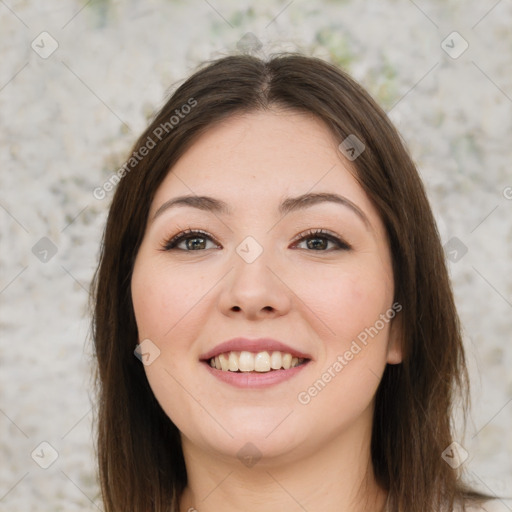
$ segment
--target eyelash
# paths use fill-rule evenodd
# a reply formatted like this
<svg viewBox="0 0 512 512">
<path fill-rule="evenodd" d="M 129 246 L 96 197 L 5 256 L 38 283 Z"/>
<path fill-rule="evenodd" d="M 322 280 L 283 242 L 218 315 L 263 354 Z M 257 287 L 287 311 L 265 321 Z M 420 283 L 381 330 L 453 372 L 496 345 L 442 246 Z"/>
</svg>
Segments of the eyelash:
<svg viewBox="0 0 512 512">
<path fill-rule="evenodd" d="M 299 234 L 294 241 L 294 243 L 301 242 L 310 238 L 322 238 L 334 243 L 338 246 L 336 249 L 318 250 L 319 251 L 312 250 L 312 252 L 330 252 L 333 250 L 343 250 L 347 251 L 353 249 L 350 245 L 333 234 L 323 229 L 311 229 Z M 178 250 L 186 252 L 197 252 L 193 250 L 183 249 L 176 248 L 178 244 L 185 240 L 197 238 L 207 238 L 217 243 L 206 231 L 188 229 L 179 233 L 164 243 L 162 249 L 165 251 Z"/>
</svg>

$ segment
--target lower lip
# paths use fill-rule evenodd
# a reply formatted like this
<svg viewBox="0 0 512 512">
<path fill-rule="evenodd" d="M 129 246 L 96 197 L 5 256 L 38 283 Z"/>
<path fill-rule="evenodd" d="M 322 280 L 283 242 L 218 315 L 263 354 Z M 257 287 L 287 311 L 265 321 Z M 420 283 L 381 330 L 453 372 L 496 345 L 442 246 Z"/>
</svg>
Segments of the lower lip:
<svg viewBox="0 0 512 512">
<path fill-rule="evenodd" d="M 298 366 L 285 370 L 283 369 L 260 373 L 256 372 L 235 372 L 218 370 L 211 367 L 208 362 L 202 362 L 206 369 L 216 378 L 235 387 L 247 389 L 263 388 L 273 386 L 292 378 L 300 372 L 309 362 L 309 361 Z"/>
</svg>

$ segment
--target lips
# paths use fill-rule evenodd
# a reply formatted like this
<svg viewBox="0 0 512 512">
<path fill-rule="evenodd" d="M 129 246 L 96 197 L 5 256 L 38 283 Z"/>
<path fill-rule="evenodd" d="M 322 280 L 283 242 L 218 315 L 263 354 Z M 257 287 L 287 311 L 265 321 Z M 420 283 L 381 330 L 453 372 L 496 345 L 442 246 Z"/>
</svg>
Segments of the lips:
<svg viewBox="0 0 512 512">
<path fill-rule="evenodd" d="M 235 338 L 219 344 L 212 349 L 200 356 L 200 360 L 206 370 L 217 380 L 235 388 L 251 390 L 262 389 L 274 386 L 294 378 L 304 370 L 312 359 L 311 355 L 294 348 L 280 341 L 269 338 L 252 339 L 240 338 Z"/>
<path fill-rule="evenodd" d="M 267 338 L 252 339 L 242 338 L 234 338 L 219 344 L 199 357 L 200 360 L 210 363 L 211 359 L 230 352 L 249 352 L 255 355 L 259 353 L 266 352 L 270 353 L 275 352 L 280 352 L 286 354 L 291 354 L 292 358 L 311 360 L 312 356 L 275 339 Z"/>
</svg>

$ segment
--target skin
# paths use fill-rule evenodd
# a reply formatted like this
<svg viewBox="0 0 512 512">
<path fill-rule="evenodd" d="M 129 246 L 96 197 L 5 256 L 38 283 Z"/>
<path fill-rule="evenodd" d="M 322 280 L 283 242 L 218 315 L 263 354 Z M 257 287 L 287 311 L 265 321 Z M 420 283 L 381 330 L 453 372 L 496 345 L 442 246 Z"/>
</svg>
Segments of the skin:
<svg viewBox="0 0 512 512">
<path fill-rule="evenodd" d="M 356 180 L 350 163 L 337 148 L 339 143 L 321 121 L 305 113 L 274 110 L 230 117 L 198 139 L 169 172 L 152 202 L 145 235 L 136 260 L 131 287 L 140 340 L 150 339 L 161 353 L 145 370 L 152 389 L 162 408 L 181 431 L 189 484 L 182 497 L 181 510 L 216 511 L 302 511 L 377 511 L 383 509 L 387 493 L 377 485 L 372 472 L 370 446 L 374 397 L 386 364 L 398 364 L 401 360 L 396 323 L 390 322 L 305 405 L 297 398 L 327 371 L 365 328 L 372 326 L 393 304 L 393 273 L 386 231 L 375 208 Z M 211 376 L 198 357 L 221 342 L 239 336 L 250 338 L 273 337 L 311 355 L 312 359 L 294 378 L 265 389 L 238 389 Z M 336 193 L 350 200 L 363 213 L 367 223 L 348 206 L 325 202 L 283 215 L 276 209 L 284 198 L 309 193 Z M 210 196 L 226 202 L 232 211 L 229 215 L 180 206 L 156 213 L 169 199 L 188 194 Z M 235 249 L 248 235 L 254 238 L 264 251 L 250 264 L 240 257 Z M 196 235 L 178 245 L 181 249 L 163 250 L 167 240 L 185 229 L 200 229 L 212 236 Z M 348 251 L 316 234 L 298 241 L 297 236 L 311 228 L 325 229 L 352 246 Z M 253 444 L 245 450 L 262 458 L 250 468 L 242 463 L 237 454 L 247 442 Z"/>
</svg>

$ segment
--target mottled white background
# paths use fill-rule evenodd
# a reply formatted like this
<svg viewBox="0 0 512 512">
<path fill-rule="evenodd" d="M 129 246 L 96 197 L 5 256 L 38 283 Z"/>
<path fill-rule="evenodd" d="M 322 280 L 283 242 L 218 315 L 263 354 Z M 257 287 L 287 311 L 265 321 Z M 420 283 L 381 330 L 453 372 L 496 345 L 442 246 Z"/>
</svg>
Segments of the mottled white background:
<svg viewBox="0 0 512 512">
<path fill-rule="evenodd" d="M 263 43 L 262 55 L 281 50 L 299 50 L 334 61 L 345 68 L 373 94 L 400 129 L 423 176 L 450 257 L 461 258 L 449 264 L 464 330 L 472 377 L 474 407 L 465 440 L 459 439 L 470 455 L 465 465 L 471 479 L 487 492 L 512 494 L 512 190 L 512 142 L 512 1 L 419 0 L 351 1 L 262 0 L 124 1 L 48 1 L 0 0 L 0 511 L 49 511 L 102 510 L 96 475 L 92 432 L 93 406 L 90 377 L 92 349 L 88 336 L 87 300 L 110 196 L 98 201 L 91 193 L 120 165 L 153 111 L 161 106 L 170 91 L 202 61 L 234 52 L 241 37 L 250 32 Z M 470 46 L 459 58 L 451 58 L 440 44 L 455 30 Z M 51 445 L 59 458 L 44 470 L 30 456 L 43 440 Z M 46 253 L 48 261 L 41 261 L 32 250 L 42 237 L 50 239 L 57 254 Z M 465 43 L 450 36 L 443 46 L 454 54 Z M 37 448 L 34 458 L 48 462 L 52 448 Z M 55 52 L 43 59 L 52 44 L 45 31 L 59 44 Z"/>
</svg>

